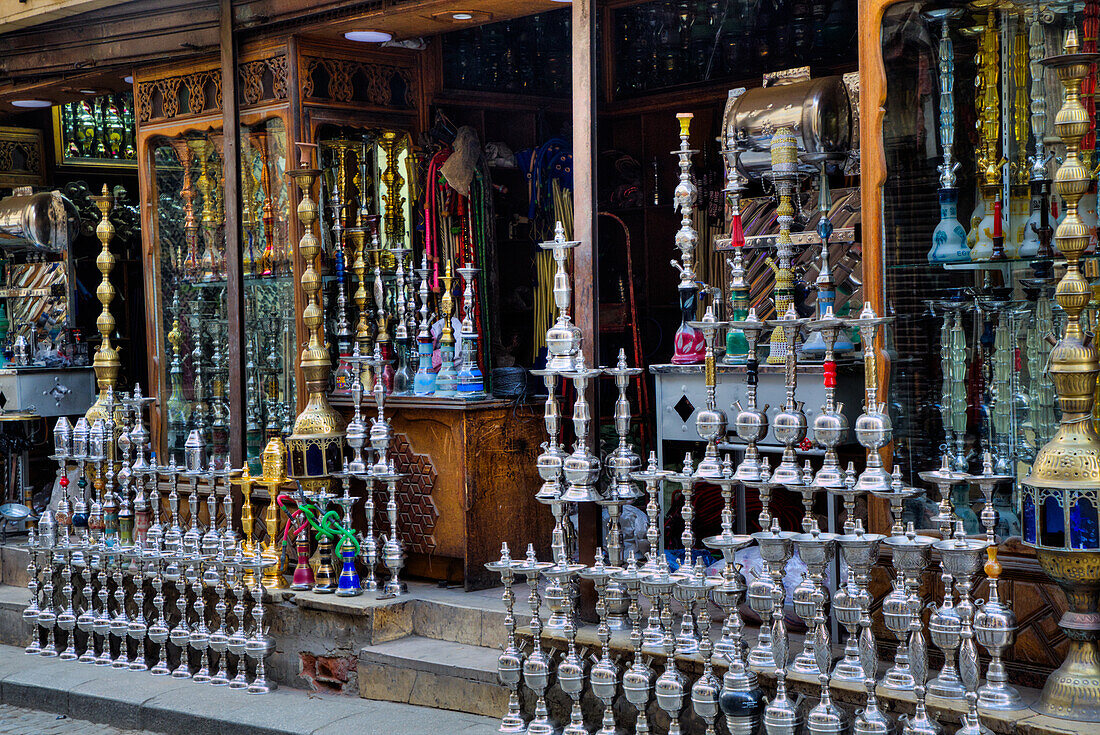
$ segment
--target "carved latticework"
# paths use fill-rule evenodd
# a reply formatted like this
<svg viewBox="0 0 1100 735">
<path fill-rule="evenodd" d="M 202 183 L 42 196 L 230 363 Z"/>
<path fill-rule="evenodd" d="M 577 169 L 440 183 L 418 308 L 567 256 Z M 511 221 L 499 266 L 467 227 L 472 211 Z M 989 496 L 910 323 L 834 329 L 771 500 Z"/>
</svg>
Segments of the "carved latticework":
<svg viewBox="0 0 1100 735">
<path fill-rule="evenodd" d="M 397 503 L 399 510 L 398 533 L 407 551 L 422 554 L 430 554 L 435 551 L 437 544 L 434 534 L 439 513 L 432 497 L 432 491 L 435 486 L 437 474 L 430 456 L 414 453 L 405 434 L 395 433 L 391 451 L 397 471 L 405 476 L 398 482 Z M 378 502 L 384 495 L 384 488 L 379 488 L 380 495 L 376 500 L 375 528 L 388 529 L 388 522 L 384 500 Z"/>
<path fill-rule="evenodd" d="M 41 131 L 33 129 L 0 127 L 0 186 L 40 185 L 45 183 L 45 173 L 43 163 L 43 137 Z"/>
<path fill-rule="evenodd" d="M 288 63 L 286 54 L 268 58 L 240 63 L 238 67 L 241 101 L 245 105 L 253 105 L 263 101 L 287 99 L 287 91 Z"/>
<path fill-rule="evenodd" d="M 221 108 L 221 80 L 220 69 L 199 70 L 188 74 L 140 81 L 136 84 L 135 103 L 139 123 L 147 123 L 153 120 L 168 119 L 183 115 L 198 115 L 210 109 L 216 110 Z M 181 111 L 181 90 L 187 90 L 186 110 Z M 208 99 L 212 100 L 211 104 L 206 103 Z"/>
<path fill-rule="evenodd" d="M 303 98 L 329 100 L 345 103 L 362 102 L 377 106 L 409 109 L 413 107 L 416 94 L 416 79 L 412 69 L 394 65 L 389 65 L 344 59 L 303 56 L 303 72 L 301 81 Z"/>
</svg>

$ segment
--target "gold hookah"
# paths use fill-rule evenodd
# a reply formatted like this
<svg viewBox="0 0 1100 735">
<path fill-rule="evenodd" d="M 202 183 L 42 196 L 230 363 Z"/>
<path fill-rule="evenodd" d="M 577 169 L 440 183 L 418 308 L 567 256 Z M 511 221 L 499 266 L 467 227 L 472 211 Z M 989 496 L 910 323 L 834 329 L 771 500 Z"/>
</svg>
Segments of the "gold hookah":
<svg viewBox="0 0 1100 735">
<path fill-rule="evenodd" d="M 241 173 L 243 193 L 242 200 L 242 226 L 246 239 L 242 244 L 242 271 L 244 276 L 251 276 L 255 274 L 258 264 L 254 248 L 258 221 L 255 198 L 258 183 L 255 176 L 254 165 L 254 156 L 250 153 L 245 156 Z M 254 139 L 252 145 L 254 149 L 256 144 Z"/>
<path fill-rule="evenodd" d="M 261 255 L 259 271 L 261 275 L 269 276 L 276 272 L 277 264 L 277 257 L 274 241 L 274 214 L 271 190 L 271 181 L 269 171 L 267 147 L 267 131 L 260 130 L 255 133 L 255 144 L 259 153 L 261 168 L 259 182 L 263 197 L 263 202 L 261 208 L 261 219 L 264 236 L 264 249 Z"/>
<path fill-rule="evenodd" d="M 191 177 L 192 153 L 189 140 L 182 138 L 173 138 L 170 143 L 177 156 L 183 171 L 183 179 L 180 191 L 180 196 L 183 200 L 184 220 L 184 237 L 187 248 L 187 255 L 177 252 L 175 256 L 175 267 L 182 272 L 186 279 L 193 279 L 197 274 L 198 261 L 197 242 L 198 227 L 194 215 L 194 190 Z"/>
<path fill-rule="evenodd" d="M 1065 144 L 1065 159 L 1055 175 L 1055 190 L 1066 203 L 1065 217 L 1055 231 L 1054 242 L 1066 259 L 1066 272 L 1056 286 L 1055 299 L 1065 313 L 1065 332 L 1051 351 L 1048 370 L 1055 387 L 1063 416 L 1054 437 L 1038 451 L 1030 473 L 1021 483 L 1023 542 L 1035 548 L 1042 570 L 1064 590 L 1069 608 L 1059 624 L 1068 633 L 1068 647 L 1063 665 L 1048 677 L 1036 709 L 1042 714 L 1100 723 L 1100 624 L 1096 612 L 1100 605 L 1100 541 L 1080 531 L 1086 524 L 1076 524 L 1074 514 L 1098 509 L 1100 487 L 1100 438 L 1092 418 L 1100 361 L 1093 334 L 1083 331 L 1080 318 L 1091 298 L 1091 286 L 1081 271 L 1080 258 L 1089 245 L 1089 228 L 1078 213 L 1078 204 L 1090 186 L 1090 172 L 1079 157 L 1081 140 L 1090 130 L 1090 119 L 1080 97 L 1081 83 L 1100 54 L 1081 52 L 1076 29 L 1070 28 L 1065 35 L 1065 53 L 1045 59 L 1043 64 L 1055 70 L 1065 90 L 1065 102 L 1055 118 L 1055 132 Z M 1046 523 L 1052 499 L 1062 512 L 1061 523 L 1048 533 Z"/>
<path fill-rule="evenodd" d="M 108 247 L 115 233 L 115 229 L 108 216 L 115 201 L 104 183 L 100 195 L 91 197 L 101 213 L 101 219 L 96 228 L 96 235 L 101 243 L 101 250 L 96 260 L 96 266 L 103 277 L 95 293 L 103 308 L 96 322 L 96 326 L 101 338 L 101 343 L 94 356 L 93 367 L 99 392 L 96 400 L 84 415 L 90 425 L 100 418 L 105 422 L 108 418 L 107 393 L 116 387 L 121 366 L 117 348 L 112 344 L 112 336 L 116 328 L 116 321 L 109 308 L 117 292 L 109 277 L 116 263 L 116 258 Z M 114 441 L 110 440 L 111 451 L 113 452 Z"/>
<path fill-rule="evenodd" d="M 279 540 L 280 524 L 280 511 L 276 501 L 281 487 L 286 481 L 286 449 L 281 438 L 275 437 L 268 442 L 262 454 L 262 484 L 266 486 L 269 498 L 264 521 L 268 540 L 262 549 L 262 558 L 268 563 L 264 568 L 261 584 L 268 589 L 287 589 L 289 586 L 284 576 L 283 557 Z"/>
<path fill-rule="evenodd" d="M 252 477 L 246 463 L 243 468 L 241 475 L 236 479 L 236 483 L 240 486 L 242 494 L 241 525 L 243 534 L 243 538 L 240 544 L 240 550 L 246 556 L 253 556 L 255 552 L 254 533 L 254 511 L 252 503 L 252 487 L 261 479 Z M 244 573 L 244 582 L 249 585 L 255 585 L 255 572 L 247 569 Z"/>
<path fill-rule="evenodd" d="M 382 198 L 385 204 L 384 217 L 384 229 L 386 237 L 386 250 L 405 247 L 405 220 L 403 208 L 405 200 L 401 193 L 405 180 L 401 175 L 398 163 L 399 154 L 404 147 L 404 134 L 398 131 L 386 130 L 380 134 L 379 145 L 386 157 L 385 168 L 380 177 L 386 191 Z M 384 261 L 383 265 L 386 270 L 392 270 L 396 264 L 392 253 L 384 252 Z"/>
<path fill-rule="evenodd" d="M 786 313 L 793 303 L 793 273 L 792 269 L 793 243 L 790 232 L 795 213 L 793 199 L 794 190 L 798 180 L 797 144 L 792 129 L 784 126 L 776 130 L 771 141 L 771 177 L 778 197 L 777 220 L 780 228 L 777 240 L 777 264 L 770 259 L 766 261 L 774 273 L 774 302 L 776 318 Z M 770 352 L 766 360 L 767 364 L 785 364 L 788 349 L 796 349 L 796 344 L 789 344 L 785 329 L 773 329 L 770 339 Z"/>
<path fill-rule="evenodd" d="M 326 393 L 331 369 L 331 358 L 323 336 L 324 314 L 320 296 L 321 280 L 317 261 L 321 248 L 312 228 L 318 213 L 318 206 L 311 196 L 312 185 L 321 172 L 310 166 L 315 144 L 298 143 L 301 150 L 299 168 L 287 172 L 295 181 L 301 193 L 297 214 L 303 232 L 298 248 L 306 267 L 300 279 L 305 302 L 302 318 L 309 336 L 301 354 L 300 363 L 308 396 L 306 405 L 294 421 L 293 432 L 287 439 L 290 476 L 301 481 L 303 488 L 307 493 L 322 489 L 328 485 L 330 474 L 340 469 L 345 426 L 344 418 L 329 404 Z"/>
<path fill-rule="evenodd" d="M 1020 13 L 1015 24 L 1011 62 L 1015 96 L 1013 112 L 1014 116 L 1013 126 L 1016 150 L 1016 159 L 1012 168 L 1012 187 L 1008 214 L 1010 226 L 1006 243 L 1008 257 L 1016 257 L 1023 242 L 1030 213 L 1030 168 L 1027 156 L 1027 146 L 1030 135 L 1030 99 L 1027 86 L 1030 57 L 1028 37 L 1024 15 Z"/>
<path fill-rule="evenodd" d="M 1000 62 L 998 28 L 992 0 L 981 0 L 972 7 L 988 10 L 986 21 L 980 32 L 978 53 L 975 60 L 978 71 L 975 99 L 978 115 L 975 124 L 978 132 L 977 155 L 977 170 L 981 179 L 979 187 L 981 191 L 980 204 L 983 216 L 975 223 L 979 212 L 977 205 L 971 220 L 971 260 L 977 261 L 988 260 L 995 256 L 993 239 L 1001 230 L 1001 223 L 996 222 L 997 201 L 1001 190 L 1001 170 L 1004 164 L 999 149 L 1000 136 L 999 67 Z"/>
</svg>

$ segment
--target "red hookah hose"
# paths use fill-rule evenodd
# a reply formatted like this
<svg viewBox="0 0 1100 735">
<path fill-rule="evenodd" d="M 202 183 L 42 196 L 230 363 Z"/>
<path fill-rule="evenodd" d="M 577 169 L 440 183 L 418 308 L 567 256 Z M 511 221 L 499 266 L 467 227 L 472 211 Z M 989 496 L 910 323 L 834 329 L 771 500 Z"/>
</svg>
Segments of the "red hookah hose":
<svg viewBox="0 0 1100 735">
<path fill-rule="evenodd" d="M 425 189 L 425 247 L 432 269 L 432 279 L 431 286 L 434 291 L 438 291 L 439 287 L 440 237 L 438 219 L 437 221 L 439 188 L 440 168 L 450 155 L 450 151 L 445 149 L 435 154 L 429 163 L 427 176 L 428 184 Z"/>
</svg>

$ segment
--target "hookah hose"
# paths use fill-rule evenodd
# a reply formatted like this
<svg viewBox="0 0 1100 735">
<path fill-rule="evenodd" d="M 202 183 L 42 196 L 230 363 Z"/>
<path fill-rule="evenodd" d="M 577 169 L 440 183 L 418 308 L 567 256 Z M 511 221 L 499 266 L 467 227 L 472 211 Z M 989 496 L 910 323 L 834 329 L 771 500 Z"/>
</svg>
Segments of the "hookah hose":
<svg viewBox="0 0 1100 735">
<path fill-rule="evenodd" d="M 425 202 L 424 229 L 425 250 L 432 268 L 431 287 L 437 293 L 439 288 L 440 238 L 439 222 L 437 218 L 439 210 L 439 186 L 440 168 L 450 155 L 450 151 L 446 149 L 435 154 L 428 164 L 427 185 L 424 191 Z"/>
<path fill-rule="evenodd" d="M 359 542 L 352 531 L 343 527 L 340 521 L 340 516 L 337 511 L 331 510 L 326 513 L 318 520 L 316 515 L 317 507 L 304 501 L 297 501 L 289 495 L 280 494 L 275 501 L 289 516 L 282 535 L 282 543 L 284 547 L 288 544 L 290 537 L 297 538 L 300 533 L 308 527 L 312 527 L 319 535 L 323 535 L 330 539 L 340 537 L 334 548 L 334 553 L 339 553 L 346 541 L 355 547 L 357 554 L 360 548 Z M 298 518 L 304 519 L 302 523 L 291 531 L 291 525 Z M 292 511 L 287 507 L 286 502 L 295 502 L 297 508 Z"/>
</svg>

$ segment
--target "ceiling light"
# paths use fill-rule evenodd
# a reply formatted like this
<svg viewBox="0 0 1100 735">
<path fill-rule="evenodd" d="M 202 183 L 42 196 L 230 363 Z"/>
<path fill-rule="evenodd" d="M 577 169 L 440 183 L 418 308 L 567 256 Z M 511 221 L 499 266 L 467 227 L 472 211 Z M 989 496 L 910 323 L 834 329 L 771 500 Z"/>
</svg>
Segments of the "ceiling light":
<svg viewBox="0 0 1100 735">
<path fill-rule="evenodd" d="M 97 94 L 99 90 L 88 88 L 84 88 L 77 91 L 81 94 L 88 95 Z"/>
<path fill-rule="evenodd" d="M 12 100 L 11 104 L 16 107 L 23 108 L 44 108 L 52 106 L 52 102 L 47 100 L 35 99 L 20 99 L 16 100 Z"/>
<path fill-rule="evenodd" d="M 389 32 L 374 30 L 364 30 L 360 31 L 350 31 L 345 33 L 344 37 L 348 40 L 359 42 L 374 43 L 383 43 L 392 40 L 393 36 Z"/>
<path fill-rule="evenodd" d="M 457 12 L 452 14 L 452 19 L 460 21 L 464 21 L 473 19 L 473 14 L 466 12 Z"/>
<path fill-rule="evenodd" d="M 128 84 L 133 84 L 133 76 L 128 75 L 123 78 L 123 81 Z"/>
</svg>

